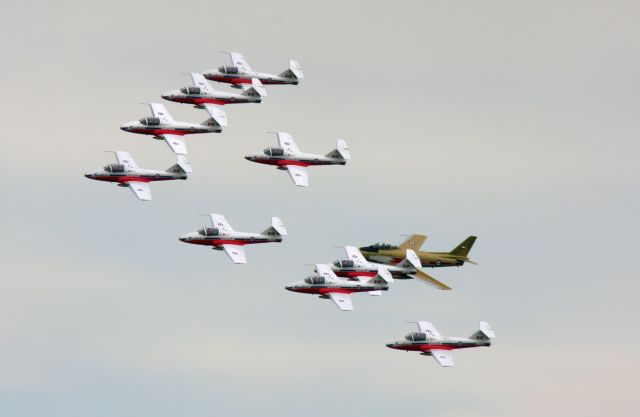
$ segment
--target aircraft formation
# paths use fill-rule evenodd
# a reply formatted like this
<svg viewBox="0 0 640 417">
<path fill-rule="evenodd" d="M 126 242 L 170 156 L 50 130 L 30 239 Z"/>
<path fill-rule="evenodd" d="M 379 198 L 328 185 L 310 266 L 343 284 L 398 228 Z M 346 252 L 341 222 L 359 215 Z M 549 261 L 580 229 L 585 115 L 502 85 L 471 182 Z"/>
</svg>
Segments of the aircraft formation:
<svg viewBox="0 0 640 417">
<path fill-rule="evenodd" d="M 107 151 L 115 153 L 116 162 L 84 175 L 90 179 L 114 183 L 131 190 L 140 201 L 151 201 L 150 183 L 155 181 L 186 180 L 193 171 L 187 156 L 186 136 L 194 134 L 220 133 L 229 125 L 225 105 L 233 104 L 261 103 L 267 95 L 265 85 L 298 85 L 304 76 L 298 61 L 290 60 L 289 67 L 278 75 L 253 71 L 241 53 L 229 52 L 232 64 L 199 73 L 188 73 L 192 83 L 181 88 L 168 91 L 160 95 L 165 100 L 181 104 L 188 104 L 207 113 L 208 117 L 201 123 L 175 121 L 164 105 L 156 102 L 149 103 L 152 115 L 120 125 L 122 131 L 150 136 L 166 143 L 174 155 L 175 163 L 165 171 L 140 168 L 127 151 Z M 379 296 L 390 290 L 397 280 L 417 279 L 439 290 L 452 290 L 449 286 L 426 273 L 423 269 L 477 264 L 467 257 L 477 237 L 470 236 L 449 252 L 428 252 L 419 250 L 428 237 L 414 233 L 398 245 L 379 243 L 361 247 L 345 246 L 346 258 L 329 263 L 315 263 L 314 273 L 301 280 L 287 285 L 284 289 L 297 293 L 317 295 L 320 299 L 329 299 L 342 311 L 354 311 L 351 295 L 365 292 L 371 296 Z M 337 139 L 335 148 L 324 155 L 301 152 L 290 133 L 277 131 L 277 145 L 245 156 L 248 161 L 271 166 L 287 172 L 296 187 L 309 187 L 308 167 L 326 165 L 346 165 L 351 158 L 350 149 L 345 140 Z M 281 243 L 288 231 L 279 217 L 272 217 L 270 226 L 260 233 L 235 231 L 223 215 L 214 213 L 208 215 L 211 224 L 178 237 L 181 242 L 210 247 L 215 250 L 224 251 L 234 264 L 248 263 L 244 246 L 267 243 Z M 426 356 L 432 356 L 441 366 L 448 367 L 455 365 L 450 352 L 455 349 L 490 345 L 495 334 L 486 322 L 480 322 L 480 330 L 468 338 L 443 337 L 428 321 L 417 321 L 419 332 L 407 335 L 404 340 L 388 343 L 387 347 L 398 350 L 417 351 Z M 216 90 L 209 81 L 227 84 L 231 87 L 242 91 L 237 93 Z"/>
</svg>

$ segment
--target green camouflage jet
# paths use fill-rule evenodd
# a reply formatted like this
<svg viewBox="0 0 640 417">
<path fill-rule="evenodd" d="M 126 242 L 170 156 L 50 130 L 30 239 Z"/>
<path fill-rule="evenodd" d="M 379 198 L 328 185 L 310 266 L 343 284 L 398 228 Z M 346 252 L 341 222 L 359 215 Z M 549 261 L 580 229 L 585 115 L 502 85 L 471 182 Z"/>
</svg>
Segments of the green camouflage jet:
<svg viewBox="0 0 640 417">
<path fill-rule="evenodd" d="M 477 238 L 476 236 L 470 236 L 449 252 L 425 252 L 419 250 L 427 238 L 425 235 L 415 234 L 410 236 L 398 246 L 382 243 L 378 243 L 368 246 L 359 248 L 364 257 L 369 261 L 387 264 L 395 264 L 405 259 L 407 255 L 407 250 L 413 250 L 420 260 L 423 267 L 437 267 L 460 266 L 466 262 L 478 265 L 468 258 L 468 254 Z"/>
</svg>

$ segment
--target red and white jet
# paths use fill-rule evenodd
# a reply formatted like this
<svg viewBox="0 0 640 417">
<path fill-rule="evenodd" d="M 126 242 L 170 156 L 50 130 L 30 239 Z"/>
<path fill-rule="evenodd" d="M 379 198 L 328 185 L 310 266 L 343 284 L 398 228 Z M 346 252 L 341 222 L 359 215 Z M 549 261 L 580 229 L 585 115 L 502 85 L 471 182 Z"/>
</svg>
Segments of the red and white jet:
<svg viewBox="0 0 640 417">
<path fill-rule="evenodd" d="M 487 347 L 491 345 L 491 339 L 495 338 L 495 334 L 490 325 L 486 322 L 480 322 L 480 329 L 467 338 L 451 337 L 445 337 L 440 334 L 430 322 L 422 321 L 417 321 L 419 332 L 406 335 L 404 340 L 389 343 L 385 346 L 394 349 L 409 351 L 417 351 L 426 356 L 432 356 L 442 367 L 451 367 L 455 366 L 452 354 L 452 350 L 466 348 L 485 346 Z"/>
<path fill-rule="evenodd" d="M 264 84 L 286 84 L 297 85 L 304 77 L 302 70 L 296 60 L 290 60 L 289 68 L 277 75 L 253 71 L 242 54 L 235 52 L 228 52 L 232 62 L 232 66 L 222 66 L 217 69 L 208 70 L 202 73 L 207 79 L 225 83 L 229 83 L 234 87 L 239 88 L 243 84 L 251 84 L 253 78 L 258 79 Z"/>
<path fill-rule="evenodd" d="M 202 124 L 175 121 L 163 105 L 159 103 L 149 103 L 153 116 L 151 117 L 144 117 L 138 120 L 129 122 L 122 125 L 121 129 L 127 132 L 150 135 L 153 135 L 155 139 L 160 139 L 164 140 L 175 154 L 183 155 L 187 155 L 187 148 L 183 136 L 188 134 L 205 133 L 217 133 L 221 132 L 221 125 L 212 118 L 207 119 Z"/>
<path fill-rule="evenodd" d="M 306 187 L 309 185 L 307 167 L 311 166 L 326 165 L 345 165 L 351 158 L 349 147 L 344 140 L 338 138 L 336 148 L 325 155 L 320 155 L 305 153 L 301 152 L 290 134 L 285 132 L 276 132 L 278 143 L 278 147 L 271 147 L 264 150 L 263 153 L 254 154 L 245 156 L 247 160 L 258 163 L 276 166 L 279 170 L 286 170 L 296 186 Z"/>
<path fill-rule="evenodd" d="M 193 244 L 211 246 L 215 250 L 224 250 L 233 262 L 237 264 L 244 264 L 247 262 L 243 245 L 276 242 L 281 242 L 283 236 L 287 236 L 287 231 L 282 221 L 277 217 L 272 217 L 272 225 L 261 233 L 256 233 L 238 232 L 233 230 L 225 218 L 225 217 L 219 214 L 209 214 L 213 227 L 205 227 L 198 230 L 179 237 L 180 241 Z"/>
<path fill-rule="evenodd" d="M 199 108 L 205 109 L 214 120 L 221 126 L 227 126 L 227 118 L 226 113 L 222 106 L 227 104 L 246 103 L 261 103 L 262 97 L 267 95 L 266 91 L 259 80 L 254 78 L 250 84 L 242 84 L 243 93 L 229 93 L 214 90 L 210 84 L 201 73 L 190 73 L 194 85 L 182 87 L 181 89 L 173 90 L 162 94 L 162 98 L 167 100 L 185 104 L 191 104 Z"/>
<path fill-rule="evenodd" d="M 360 292 L 366 292 L 370 295 L 377 296 L 388 290 L 388 284 L 394 280 L 389 276 L 381 275 L 376 275 L 372 277 L 360 277 L 361 279 L 355 281 L 338 277 L 332 270 L 330 266 L 322 264 L 316 264 L 316 274 L 309 276 L 303 280 L 288 285 L 284 289 L 294 292 L 319 295 L 322 299 L 331 299 L 341 311 L 352 311 L 353 307 L 350 294 Z"/>
<path fill-rule="evenodd" d="M 123 187 L 128 187 L 139 200 L 148 201 L 152 200 L 149 182 L 183 179 L 187 179 L 187 173 L 191 171 L 190 164 L 183 155 L 177 155 L 177 163 L 173 165 L 165 171 L 153 170 L 139 168 L 129 153 L 122 151 L 115 151 L 117 162 L 116 164 L 108 164 L 101 170 L 85 174 L 85 177 L 100 181 L 114 182 Z"/>
</svg>

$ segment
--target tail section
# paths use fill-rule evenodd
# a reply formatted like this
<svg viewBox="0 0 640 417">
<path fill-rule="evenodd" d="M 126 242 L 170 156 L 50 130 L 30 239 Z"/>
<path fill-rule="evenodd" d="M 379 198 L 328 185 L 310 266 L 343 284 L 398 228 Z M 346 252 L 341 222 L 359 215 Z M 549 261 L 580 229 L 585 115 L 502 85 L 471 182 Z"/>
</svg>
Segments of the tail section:
<svg viewBox="0 0 640 417">
<path fill-rule="evenodd" d="M 251 87 L 250 87 L 244 91 L 243 91 L 242 95 L 254 97 L 262 97 L 267 96 L 267 93 L 259 79 L 255 78 L 252 79 Z"/>
<path fill-rule="evenodd" d="M 462 257 L 467 257 L 471 249 L 477 238 L 476 236 L 470 236 L 466 239 L 451 251 L 450 254 L 455 256 Z"/>
<path fill-rule="evenodd" d="M 428 236 L 418 234 L 414 234 L 410 236 L 398 246 L 401 249 L 406 249 L 419 250 L 426 240 Z"/>
<path fill-rule="evenodd" d="M 480 322 L 480 329 L 470 336 L 471 339 L 480 340 L 488 340 L 492 339 L 496 337 L 494 332 L 489 323 L 485 322 Z"/>
<path fill-rule="evenodd" d="M 342 159 L 346 161 L 351 159 L 350 149 L 347 143 L 342 139 L 337 139 L 337 147 L 333 150 L 324 156 L 336 159 Z"/>
<path fill-rule="evenodd" d="M 276 217 L 272 217 L 272 225 L 264 231 L 263 230 L 262 234 L 267 235 L 273 235 L 273 234 L 281 236 L 286 236 L 287 232 L 286 228 L 280 218 Z"/>
<path fill-rule="evenodd" d="M 216 120 L 212 117 L 210 117 L 201 123 L 201 125 L 209 127 L 215 127 L 221 131 L 222 129 L 222 125 Z"/>
<path fill-rule="evenodd" d="M 284 71 L 280 74 L 279 75 L 283 77 L 288 78 L 299 80 L 304 79 L 303 71 L 302 70 L 299 64 L 296 60 L 290 60 L 290 64 L 288 69 Z"/>
<path fill-rule="evenodd" d="M 173 173 L 182 173 L 186 174 L 192 172 L 191 164 L 190 163 L 185 155 L 176 155 L 177 161 L 176 163 L 166 170 L 166 172 Z"/>
</svg>

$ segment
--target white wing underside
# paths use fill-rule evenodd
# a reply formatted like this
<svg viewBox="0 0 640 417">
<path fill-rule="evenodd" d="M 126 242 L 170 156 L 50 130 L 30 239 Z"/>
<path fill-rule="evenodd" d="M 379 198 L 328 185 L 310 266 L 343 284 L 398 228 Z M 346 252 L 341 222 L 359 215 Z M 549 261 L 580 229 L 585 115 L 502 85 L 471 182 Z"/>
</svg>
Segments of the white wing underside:
<svg viewBox="0 0 640 417">
<path fill-rule="evenodd" d="M 174 122 L 173 118 L 172 117 L 168 112 L 163 104 L 157 103 L 149 103 L 153 116 L 158 118 L 160 119 L 162 123 L 170 123 Z"/>
<path fill-rule="evenodd" d="M 279 147 L 283 148 L 287 153 L 292 154 L 299 154 L 300 150 L 290 134 L 285 132 L 277 132 L 277 136 Z"/>
<path fill-rule="evenodd" d="M 308 176 L 308 172 L 307 168 L 301 166 L 291 165 L 287 165 L 287 171 L 289 175 L 293 181 L 296 186 L 304 187 L 308 187 L 309 183 Z"/>
<path fill-rule="evenodd" d="M 126 183 L 131 190 L 138 199 L 144 201 L 148 201 L 152 200 L 150 188 L 148 183 L 135 181 L 131 181 Z"/>
<path fill-rule="evenodd" d="M 115 151 L 117 163 L 123 165 L 124 165 L 126 169 L 130 171 L 135 171 L 140 169 L 134 160 L 130 155 L 128 152 L 122 151 Z"/>
<path fill-rule="evenodd" d="M 353 260 L 357 264 L 361 266 L 367 264 L 366 260 L 359 250 L 359 249 L 353 246 L 345 246 L 345 250 L 349 259 Z"/>
<path fill-rule="evenodd" d="M 209 83 L 202 74 L 198 73 L 190 73 L 193 82 L 195 86 L 200 88 L 202 93 L 208 94 L 212 94 L 214 91 L 210 84 Z"/>
<path fill-rule="evenodd" d="M 433 349 L 429 351 L 429 352 L 434 359 L 443 367 L 451 367 L 455 366 L 455 365 L 452 353 L 450 350 L 443 350 Z"/>
<path fill-rule="evenodd" d="M 226 233 L 233 232 L 233 229 L 223 215 L 217 214 L 211 214 L 210 216 L 212 224 L 214 227 L 220 229 L 221 231 Z"/>
<path fill-rule="evenodd" d="M 251 67 L 249 65 L 246 60 L 241 53 L 235 52 L 229 52 L 230 57 L 233 65 L 239 68 L 241 72 L 246 73 L 251 73 L 252 71 Z"/>
<path fill-rule="evenodd" d="M 430 322 L 422 321 L 418 321 L 417 324 L 421 333 L 425 333 L 429 339 L 442 339 L 442 336 L 438 331 Z"/>
<path fill-rule="evenodd" d="M 353 309 L 351 298 L 349 294 L 339 293 L 328 293 L 329 296 L 333 302 L 337 305 L 340 310 L 345 311 L 352 311 Z"/>
<path fill-rule="evenodd" d="M 221 246 L 225 252 L 234 263 L 239 264 L 247 264 L 246 255 L 243 247 L 239 245 L 226 244 Z"/>
<path fill-rule="evenodd" d="M 186 144 L 184 137 L 178 135 L 170 134 L 164 134 L 159 136 L 163 138 L 174 154 L 179 155 L 184 155 L 188 154 Z"/>
<path fill-rule="evenodd" d="M 220 126 L 225 127 L 228 125 L 227 116 L 226 112 L 222 106 L 210 103 L 205 103 L 202 105 L 209 114 L 211 118 L 213 118 Z"/>
</svg>

